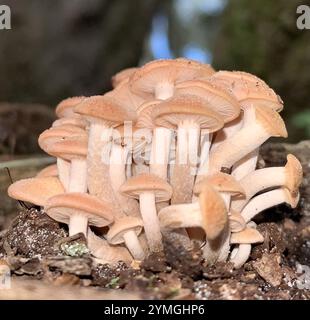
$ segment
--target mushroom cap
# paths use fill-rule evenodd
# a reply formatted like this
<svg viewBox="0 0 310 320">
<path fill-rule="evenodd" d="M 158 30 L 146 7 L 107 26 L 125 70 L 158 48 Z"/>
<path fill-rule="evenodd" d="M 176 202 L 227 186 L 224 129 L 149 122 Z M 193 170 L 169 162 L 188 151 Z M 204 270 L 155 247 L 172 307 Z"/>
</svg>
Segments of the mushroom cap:
<svg viewBox="0 0 310 320">
<path fill-rule="evenodd" d="M 53 164 L 44 168 L 37 173 L 36 178 L 53 177 L 57 177 L 58 175 L 58 171 L 57 164 Z"/>
<path fill-rule="evenodd" d="M 234 210 L 230 209 L 229 221 L 230 231 L 236 233 L 234 232 L 239 232 L 245 229 L 246 227 L 246 222 L 240 213 Z"/>
<path fill-rule="evenodd" d="M 286 174 L 286 186 L 295 197 L 297 196 L 299 187 L 302 182 L 303 174 L 303 170 L 301 164 L 297 158 L 293 155 L 288 153 L 287 158 L 287 162 L 285 166 Z"/>
<path fill-rule="evenodd" d="M 122 81 L 130 77 L 138 68 L 136 67 L 130 67 L 132 68 L 127 68 L 120 71 L 113 76 L 112 77 L 112 84 L 113 88 L 117 87 Z"/>
<path fill-rule="evenodd" d="M 230 239 L 230 243 L 233 244 L 249 244 L 260 243 L 264 242 L 264 238 L 260 232 L 255 229 L 247 227 L 243 230 L 239 232 L 232 233 Z"/>
<path fill-rule="evenodd" d="M 72 97 L 62 100 L 56 107 L 55 112 L 58 118 L 67 117 L 76 116 L 76 115 L 73 109 L 74 109 L 75 106 L 85 99 L 85 97 L 84 96 L 80 96 L 78 97 Z"/>
<path fill-rule="evenodd" d="M 131 90 L 135 93 L 143 96 L 149 98 L 154 95 L 155 88 L 160 83 L 168 83 L 175 84 L 192 79 L 206 77 L 211 75 L 215 72 L 209 65 L 200 63 L 195 61 L 183 58 L 177 58 L 179 59 L 156 60 L 149 62 L 134 72 L 130 79 Z"/>
<path fill-rule="evenodd" d="M 83 135 L 79 138 L 75 137 L 73 138 L 69 137 L 54 143 L 48 145 L 45 151 L 49 154 L 55 157 L 64 159 L 70 161 L 74 159 L 82 159 L 86 158 L 87 154 L 88 144 L 87 137 L 86 139 Z"/>
<path fill-rule="evenodd" d="M 172 188 L 167 181 L 164 180 L 153 174 L 139 174 L 128 179 L 120 188 L 120 192 L 128 196 L 133 198 L 138 199 L 140 195 L 146 192 L 154 192 L 155 196 L 156 202 L 161 202 L 166 201 L 170 199 L 172 195 Z"/>
<path fill-rule="evenodd" d="M 119 244 L 124 243 L 124 234 L 128 232 L 129 231 L 134 231 L 137 235 L 138 236 L 141 232 L 143 228 L 143 222 L 141 218 L 130 216 L 125 216 L 115 221 L 111 227 L 110 227 L 108 232 L 106 236 L 106 238 L 110 244 L 115 245 Z"/>
<path fill-rule="evenodd" d="M 52 127 L 57 127 L 67 125 L 78 127 L 82 129 L 84 129 L 86 128 L 88 123 L 87 122 L 86 120 L 80 117 L 65 117 L 56 120 L 53 122 Z"/>
<path fill-rule="evenodd" d="M 156 105 L 160 104 L 163 100 L 155 99 L 151 99 L 153 100 L 146 101 L 142 104 L 141 104 L 137 110 L 138 117 L 137 121 L 136 126 L 140 128 L 145 128 L 152 129 L 155 127 L 152 118 L 152 112 L 154 109 Z"/>
<path fill-rule="evenodd" d="M 219 71 L 214 74 L 210 79 L 210 81 L 218 85 L 218 86 L 225 87 L 231 91 L 240 103 L 243 108 L 249 105 L 253 105 L 260 106 L 260 105 L 267 106 L 278 112 L 280 112 L 283 108 L 283 102 L 279 96 L 261 79 L 249 73 L 237 71 Z"/>
<path fill-rule="evenodd" d="M 133 121 L 137 118 L 135 112 L 129 110 L 119 105 L 116 100 L 111 97 L 107 95 L 96 95 L 83 100 L 81 103 L 76 106 L 74 110 L 75 112 L 84 116 L 90 120 L 94 121 L 95 120 L 103 121 L 107 125 L 113 127 L 120 125 L 125 121 Z"/>
<path fill-rule="evenodd" d="M 69 125 L 64 125 L 57 127 L 53 127 L 42 132 L 39 137 L 38 139 L 38 143 L 41 149 L 45 151 L 48 146 L 49 145 L 69 137 L 78 137 L 82 135 L 87 135 L 86 131 L 78 127 Z"/>
<path fill-rule="evenodd" d="M 36 177 L 34 178 L 23 179 L 15 182 L 9 186 L 8 191 L 8 195 L 12 198 L 17 200 L 29 202 L 39 206 L 44 206 L 49 198 L 59 194 L 63 194 L 65 191 L 63 185 L 57 177 Z"/>
<path fill-rule="evenodd" d="M 288 203 L 291 207 L 292 208 L 296 208 L 298 204 L 300 198 L 300 194 L 297 189 L 293 192 L 292 192 L 288 189 L 283 187 L 284 188 L 280 188 L 285 192 L 286 198 L 286 203 Z"/>
<path fill-rule="evenodd" d="M 288 135 L 284 121 L 278 113 L 272 109 L 266 106 L 255 107 L 255 112 L 256 120 L 264 127 L 266 131 L 270 133 L 271 136 L 278 137 L 282 137 L 286 138 Z"/>
<path fill-rule="evenodd" d="M 66 193 L 58 195 L 49 198 L 45 206 L 45 212 L 52 218 L 57 221 L 62 223 L 69 224 L 70 217 L 74 215 L 82 215 L 88 217 L 88 224 L 99 227 L 103 227 L 111 224 L 114 219 L 111 205 L 101 200 L 94 196 L 84 193 Z"/>
<path fill-rule="evenodd" d="M 179 95 L 166 100 L 156 106 L 152 112 L 152 118 L 156 125 L 161 126 L 168 126 L 168 128 L 176 129 L 181 122 L 189 120 L 189 121 L 193 121 L 199 125 L 201 129 L 208 129 L 210 133 L 214 132 L 222 128 L 224 124 L 222 117 L 216 112 L 210 108 L 208 103 L 204 100 L 200 98 L 193 95 Z"/>
<path fill-rule="evenodd" d="M 229 122 L 237 118 L 240 113 L 240 105 L 238 101 L 229 91 L 222 87 L 217 86 L 210 81 L 194 80 L 190 80 L 183 82 L 176 85 L 176 93 L 181 95 L 186 94 L 196 95 L 197 96 L 204 99 L 209 103 L 209 107 L 220 114 L 222 116 L 224 123 Z"/>
<path fill-rule="evenodd" d="M 202 227 L 205 231 L 207 240 L 215 240 L 223 231 L 228 222 L 228 216 L 226 206 L 219 192 L 209 185 L 210 184 L 205 183 L 202 187 L 201 193 L 199 195 L 199 200 L 200 210 L 202 218 Z"/>
<path fill-rule="evenodd" d="M 220 192 L 230 193 L 233 196 L 240 195 L 244 195 L 245 191 L 238 181 L 232 176 L 232 175 L 221 172 L 219 172 L 212 175 L 208 176 L 196 183 L 195 188 L 194 186 L 194 191 L 195 195 L 200 193 L 202 189 L 202 185 L 205 183 L 209 183 L 216 190 Z"/>
</svg>

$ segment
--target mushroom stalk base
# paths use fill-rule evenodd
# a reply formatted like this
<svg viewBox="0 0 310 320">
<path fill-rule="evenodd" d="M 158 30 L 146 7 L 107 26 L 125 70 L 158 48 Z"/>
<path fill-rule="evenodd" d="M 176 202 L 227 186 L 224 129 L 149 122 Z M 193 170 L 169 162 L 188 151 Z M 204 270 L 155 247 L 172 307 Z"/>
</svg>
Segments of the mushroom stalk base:
<svg viewBox="0 0 310 320">
<path fill-rule="evenodd" d="M 145 258 L 145 254 L 139 241 L 137 234 L 132 230 L 126 232 L 123 237 L 124 237 L 125 244 L 127 248 L 134 258 L 136 260 L 142 260 Z"/>
</svg>

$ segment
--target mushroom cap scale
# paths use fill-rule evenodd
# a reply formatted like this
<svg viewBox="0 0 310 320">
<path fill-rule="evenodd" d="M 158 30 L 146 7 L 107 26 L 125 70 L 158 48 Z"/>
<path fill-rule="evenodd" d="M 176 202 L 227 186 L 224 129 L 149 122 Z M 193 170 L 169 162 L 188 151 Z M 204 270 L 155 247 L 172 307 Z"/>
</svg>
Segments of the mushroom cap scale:
<svg viewBox="0 0 310 320">
<path fill-rule="evenodd" d="M 202 218 L 202 226 L 206 233 L 207 240 L 215 240 L 223 231 L 228 221 L 228 216 L 226 206 L 220 194 L 212 187 L 209 184 L 205 183 L 202 187 L 201 193 L 199 195 L 199 200 L 200 210 Z"/>
<path fill-rule="evenodd" d="M 98 96 L 93 96 L 86 99 L 76 106 L 74 110 L 75 112 L 84 116 L 88 118 L 94 119 L 105 122 L 109 126 L 117 126 L 121 124 L 125 121 L 133 121 L 137 118 L 135 112 L 126 109 L 118 104 L 116 100 L 111 97 L 107 95 L 96 95 Z"/>
<path fill-rule="evenodd" d="M 206 77 L 212 75 L 215 71 L 208 65 L 191 60 L 182 58 L 177 59 L 157 60 L 149 62 L 137 70 L 130 78 L 131 90 L 137 94 L 146 96 L 154 93 L 156 85 L 159 83 L 167 83 L 176 84 L 183 81 L 197 78 Z"/>
<path fill-rule="evenodd" d="M 213 186 L 213 188 L 220 192 L 230 193 L 232 195 L 244 195 L 245 191 L 240 184 L 232 175 L 221 172 L 214 174 L 206 177 L 195 184 L 194 191 L 195 194 L 199 194 L 202 190 L 202 186 L 204 183 L 208 183 Z"/>
<path fill-rule="evenodd" d="M 74 113 L 73 108 L 78 104 L 86 98 L 83 96 L 79 96 L 77 97 L 72 97 L 62 100 L 56 107 L 55 112 L 58 118 L 60 118 L 70 116 L 76 116 Z"/>
<path fill-rule="evenodd" d="M 48 215 L 55 220 L 64 223 L 68 224 L 71 216 L 76 215 L 80 215 L 87 216 L 90 225 L 99 227 L 103 227 L 111 224 L 114 221 L 112 209 L 110 204 L 106 203 L 94 196 L 84 193 L 66 193 L 49 198 L 45 206 L 45 210 Z"/>
<path fill-rule="evenodd" d="M 152 117 L 155 124 L 160 126 L 164 126 L 168 124 L 170 128 L 174 129 L 183 121 L 193 121 L 199 125 L 203 129 L 208 129 L 210 133 L 218 130 L 222 128 L 224 124 L 222 117 L 216 112 L 209 107 L 208 103 L 204 100 L 198 97 L 191 95 L 179 95 L 164 101 L 160 104 L 156 106 L 152 112 Z"/>
<path fill-rule="evenodd" d="M 154 192 L 156 200 L 156 202 L 160 202 L 170 200 L 172 193 L 172 189 L 169 183 L 155 175 L 151 174 L 142 174 L 129 178 L 120 188 L 120 192 L 130 197 L 137 199 L 139 199 L 140 194 L 147 192 Z"/>
<path fill-rule="evenodd" d="M 288 136 L 284 121 L 283 120 L 279 114 L 275 111 L 265 106 L 255 107 L 255 115 L 256 119 L 270 134 L 271 135 L 275 137 L 282 137 L 286 138 Z"/>
<path fill-rule="evenodd" d="M 209 81 L 195 80 L 189 80 L 184 82 L 180 83 L 176 86 L 176 93 L 181 95 L 188 94 L 195 95 L 206 100 L 211 108 L 222 116 L 225 123 L 229 122 L 235 119 L 239 116 L 240 112 L 240 105 L 236 98 L 227 90 L 216 85 Z"/>
<path fill-rule="evenodd" d="M 298 189 L 302 181 L 303 176 L 303 172 L 301 164 L 297 158 L 293 155 L 288 153 L 287 158 L 287 163 L 285 166 L 286 174 L 287 172 L 286 179 L 286 186 L 290 191 L 292 194 L 295 198 L 298 194 Z"/>
<path fill-rule="evenodd" d="M 40 206 L 44 206 L 49 198 L 54 196 L 65 192 L 63 185 L 57 177 L 39 177 L 33 178 L 24 179 L 17 181 L 10 185 L 8 189 L 8 195 L 12 198 L 17 200 L 24 201 Z"/>
<path fill-rule="evenodd" d="M 231 234 L 230 241 L 231 244 L 249 244 L 260 243 L 264 242 L 264 238 L 260 232 L 255 229 L 247 227 L 243 230 L 239 232 L 233 233 Z"/>
<path fill-rule="evenodd" d="M 131 216 L 126 216 L 124 217 L 119 219 L 115 221 L 109 229 L 108 233 L 107 233 L 106 237 L 109 242 L 110 243 L 114 245 L 120 244 L 124 242 L 124 234 L 129 231 L 133 231 L 135 232 L 137 236 L 142 232 L 143 226 L 143 222 L 140 218 Z"/>
</svg>

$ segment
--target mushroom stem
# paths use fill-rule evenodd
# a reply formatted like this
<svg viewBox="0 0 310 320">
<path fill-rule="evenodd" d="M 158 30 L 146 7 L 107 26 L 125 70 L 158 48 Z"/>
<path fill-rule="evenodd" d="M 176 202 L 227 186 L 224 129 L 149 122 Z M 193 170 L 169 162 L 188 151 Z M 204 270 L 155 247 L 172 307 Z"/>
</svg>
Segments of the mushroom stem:
<svg viewBox="0 0 310 320">
<path fill-rule="evenodd" d="M 143 260 L 145 256 L 145 255 L 144 251 L 140 243 L 136 233 L 132 230 L 131 230 L 127 232 L 126 232 L 123 237 L 124 237 L 125 244 L 128 249 L 132 255 L 136 260 Z"/>
<path fill-rule="evenodd" d="M 231 251 L 230 262 L 233 263 L 235 268 L 238 269 L 244 265 L 248 259 L 250 255 L 251 251 L 251 244 L 239 244 L 238 247 L 234 248 L 232 252 Z"/>
<path fill-rule="evenodd" d="M 200 127 L 196 122 L 190 121 L 184 121 L 179 124 L 177 132 L 177 144 L 176 157 L 171 184 L 174 190 L 171 201 L 172 204 L 185 203 L 191 202 L 193 189 L 195 178 L 197 171 L 197 158 L 199 146 Z"/>
<path fill-rule="evenodd" d="M 209 162 L 208 161 L 211 144 L 211 136 L 208 132 L 208 131 L 204 129 L 202 130 L 201 131 L 201 139 L 200 145 L 201 149 L 200 154 L 200 162 L 198 171 L 197 175 L 207 175 L 207 167 L 205 167 L 205 163 Z"/>
<path fill-rule="evenodd" d="M 163 179 L 167 181 L 167 168 L 169 160 L 170 147 L 172 135 L 172 131 L 169 129 L 161 127 L 153 129 L 153 135 L 151 151 L 150 162 L 150 174 L 154 174 Z"/>
<path fill-rule="evenodd" d="M 173 96 L 174 90 L 174 84 L 169 82 L 161 82 L 157 84 L 155 88 L 155 98 L 161 100 L 165 100 Z"/>
<path fill-rule="evenodd" d="M 69 187 L 69 192 L 77 192 L 86 193 L 87 191 L 87 163 L 85 159 L 72 159 L 71 164 L 70 174 Z"/>
<path fill-rule="evenodd" d="M 254 171 L 256 167 L 258 159 L 259 152 L 259 148 L 256 148 L 234 164 L 232 171 L 232 176 L 239 180 L 243 178 L 248 174 Z"/>
<path fill-rule="evenodd" d="M 86 216 L 82 215 L 74 215 L 70 217 L 69 228 L 69 236 L 72 236 L 79 233 L 83 233 L 86 237 L 87 236 L 88 220 L 88 219 Z"/>
<path fill-rule="evenodd" d="M 57 158 L 57 166 L 59 178 L 63 185 L 66 191 L 68 191 L 69 186 L 70 174 L 70 162 L 65 160 L 61 158 Z"/>
<path fill-rule="evenodd" d="M 271 167 L 267 168 L 256 170 L 250 173 L 239 181 L 241 186 L 245 189 L 245 197 L 240 198 L 236 198 L 236 199 L 232 201 L 232 208 L 237 211 L 242 210 L 252 197 L 259 192 L 264 190 L 268 188 L 271 188 L 285 185 L 286 179 L 286 171 L 285 167 Z"/>
<path fill-rule="evenodd" d="M 162 243 L 162 234 L 161 234 L 159 222 L 156 209 L 155 200 L 155 194 L 152 192 L 145 192 L 140 194 L 139 198 L 140 202 L 140 210 L 144 225 L 144 228 L 149 246 L 151 251 L 154 252 L 162 251 L 163 248 Z"/>
<path fill-rule="evenodd" d="M 292 205 L 290 197 L 289 192 L 288 190 L 284 188 L 279 188 L 281 189 L 276 189 L 259 195 L 250 200 L 248 203 L 244 208 L 241 213 L 241 214 L 247 223 L 248 222 L 253 219 L 256 215 L 265 210 L 274 206 L 278 205 L 282 203 L 288 203 Z"/>
</svg>

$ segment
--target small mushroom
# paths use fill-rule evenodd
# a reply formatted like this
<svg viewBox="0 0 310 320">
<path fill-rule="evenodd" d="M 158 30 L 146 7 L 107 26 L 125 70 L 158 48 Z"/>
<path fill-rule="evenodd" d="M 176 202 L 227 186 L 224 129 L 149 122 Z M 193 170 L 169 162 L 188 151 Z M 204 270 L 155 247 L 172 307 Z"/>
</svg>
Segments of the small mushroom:
<svg viewBox="0 0 310 320">
<path fill-rule="evenodd" d="M 248 222 L 253 219 L 256 215 L 265 210 L 274 206 L 278 205 L 282 203 L 288 203 L 293 209 L 297 206 L 299 199 L 299 194 L 292 193 L 286 188 L 280 188 L 274 190 L 263 193 L 252 198 L 248 203 L 243 209 L 241 213 L 246 222 Z"/>
<path fill-rule="evenodd" d="M 45 211 L 50 217 L 59 222 L 67 224 L 69 228 L 69 236 L 72 236 L 78 233 L 83 233 L 87 238 L 87 231 L 88 225 L 91 225 L 99 227 L 104 227 L 109 225 L 114 221 L 112 209 L 110 205 L 91 195 L 84 193 L 66 193 L 50 197 L 45 205 Z"/>
<path fill-rule="evenodd" d="M 124 243 L 136 261 L 137 260 L 143 260 L 145 256 L 144 251 L 138 239 L 138 235 L 139 236 L 143 229 L 143 221 L 136 217 L 123 216 L 125 217 L 116 220 L 110 228 L 106 236 L 109 243 L 113 245 L 116 245 Z"/>
<path fill-rule="evenodd" d="M 32 178 L 24 179 L 17 181 L 10 185 L 8 189 L 8 195 L 12 198 L 17 200 L 29 202 L 34 204 L 38 206 L 44 206 L 49 198 L 59 194 L 63 194 L 65 191 L 63 185 L 57 177 L 38 177 Z"/>
<path fill-rule="evenodd" d="M 121 186 L 120 190 L 123 194 L 136 199 L 139 199 L 140 205 L 140 210 L 147 239 L 151 252 L 157 252 L 162 250 L 162 237 L 159 224 L 156 207 L 156 202 L 166 201 L 171 198 L 172 190 L 171 186 L 164 180 L 152 174 L 140 174 L 142 175 L 135 176 L 129 179 Z"/>
<path fill-rule="evenodd" d="M 245 197 L 236 197 L 232 203 L 232 207 L 236 210 L 242 210 L 247 203 L 254 195 L 267 189 L 281 186 L 282 187 L 286 187 L 292 193 L 298 194 L 298 189 L 302 181 L 302 167 L 298 159 L 294 155 L 290 154 L 287 157 L 287 164 L 283 167 L 272 167 L 260 169 L 252 172 L 240 180 L 240 185 L 244 187 L 245 191 Z"/>
</svg>

